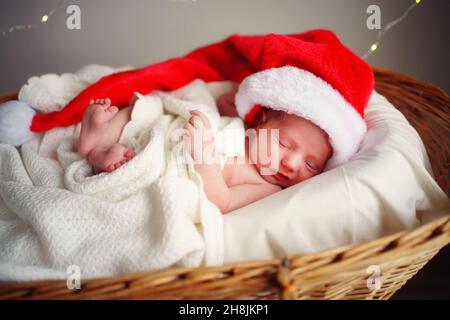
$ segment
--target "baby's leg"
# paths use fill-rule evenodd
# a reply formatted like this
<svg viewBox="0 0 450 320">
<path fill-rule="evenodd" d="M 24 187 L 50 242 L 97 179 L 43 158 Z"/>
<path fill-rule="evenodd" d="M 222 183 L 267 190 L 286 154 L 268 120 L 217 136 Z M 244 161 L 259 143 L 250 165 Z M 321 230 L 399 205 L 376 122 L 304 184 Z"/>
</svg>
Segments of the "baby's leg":
<svg viewBox="0 0 450 320">
<path fill-rule="evenodd" d="M 112 171 L 131 159 L 135 155 L 134 151 L 127 148 L 117 143 L 122 132 L 123 128 L 130 119 L 132 109 L 131 105 L 119 111 L 117 107 L 110 106 L 110 99 L 97 99 L 96 104 L 92 103 L 86 110 L 83 117 L 81 130 L 78 150 L 81 155 L 86 157 L 93 166 L 96 172 L 108 171 Z"/>
</svg>

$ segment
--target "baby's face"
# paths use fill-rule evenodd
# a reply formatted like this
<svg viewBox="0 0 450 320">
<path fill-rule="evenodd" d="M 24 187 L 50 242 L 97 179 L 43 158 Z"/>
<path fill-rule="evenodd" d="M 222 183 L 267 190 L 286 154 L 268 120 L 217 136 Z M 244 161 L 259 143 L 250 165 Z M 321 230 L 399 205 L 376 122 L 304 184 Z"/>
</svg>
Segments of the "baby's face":
<svg viewBox="0 0 450 320">
<path fill-rule="evenodd" d="M 251 159 L 260 173 L 262 168 L 269 168 L 276 174 L 268 175 L 261 175 L 264 179 L 270 183 L 279 185 L 283 187 L 289 187 L 314 176 L 322 172 L 328 160 L 332 154 L 332 149 L 328 139 L 328 135 L 319 127 L 306 119 L 293 115 L 287 113 L 280 117 L 274 116 L 277 112 L 270 111 L 263 116 L 262 121 L 256 128 L 258 136 L 263 133 L 268 135 L 268 148 L 266 152 L 268 156 L 274 154 L 275 148 L 278 153 L 278 157 L 270 157 L 269 165 L 267 159 L 261 164 L 260 159 L 255 159 L 255 152 L 250 152 Z M 258 139 L 254 139 L 250 146 L 251 151 L 259 151 Z M 278 129 L 278 139 L 272 138 L 270 132 L 273 129 Z M 265 132 L 261 129 L 267 129 Z"/>
</svg>

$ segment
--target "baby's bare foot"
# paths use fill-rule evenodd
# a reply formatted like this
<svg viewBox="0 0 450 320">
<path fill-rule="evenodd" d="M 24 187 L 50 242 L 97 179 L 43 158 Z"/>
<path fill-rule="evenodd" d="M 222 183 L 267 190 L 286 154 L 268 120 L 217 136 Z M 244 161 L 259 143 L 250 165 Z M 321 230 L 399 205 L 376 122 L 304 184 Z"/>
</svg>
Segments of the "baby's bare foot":
<svg viewBox="0 0 450 320">
<path fill-rule="evenodd" d="M 94 166 L 95 173 L 105 172 L 111 172 L 115 170 L 133 158 L 135 154 L 134 150 L 126 148 L 127 147 L 117 143 L 112 146 L 113 147 L 107 148 L 96 147 L 91 150 L 87 156 L 88 161 Z"/>
<path fill-rule="evenodd" d="M 118 108 L 110 105 L 111 103 L 109 98 L 103 99 L 91 100 L 90 104 L 84 113 L 82 121 L 78 150 L 82 156 L 87 156 L 90 151 L 96 147 L 109 147 L 112 143 L 107 141 L 107 130 L 108 122 L 118 113 Z"/>
</svg>

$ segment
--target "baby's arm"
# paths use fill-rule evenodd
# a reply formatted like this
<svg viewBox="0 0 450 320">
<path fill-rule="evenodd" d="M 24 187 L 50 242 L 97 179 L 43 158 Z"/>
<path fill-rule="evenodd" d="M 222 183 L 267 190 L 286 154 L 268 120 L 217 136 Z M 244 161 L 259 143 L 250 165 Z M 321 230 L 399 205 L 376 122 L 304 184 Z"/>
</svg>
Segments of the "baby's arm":
<svg viewBox="0 0 450 320">
<path fill-rule="evenodd" d="M 214 147 L 211 151 L 213 159 L 208 159 L 211 161 L 204 161 L 198 158 L 206 154 L 197 154 L 193 148 L 196 145 L 194 140 L 196 136 L 200 138 L 204 138 L 205 130 L 211 130 L 209 122 L 205 115 L 197 111 L 191 111 L 192 116 L 185 127 L 188 131 L 189 135 L 189 146 L 191 155 L 195 161 L 194 166 L 197 173 L 202 177 L 203 183 L 203 188 L 209 200 L 215 204 L 222 213 L 226 213 L 249 204 L 282 189 L 278 186 L 269 184 L 243 184 L 230 187 L 226 184 Z M 215 142 L 210 140 L 208 144 L 204 140 L 196 143 L 201 145 L 202 152 L 206 150 L 206 146 L 210 144 Z"/>
<path fill-rule="evenodd" d="M 279 186 L 266 183 L 258 184 L 244 184 L 228 187 L 224 179 L 224 177 L 219 165 L 211 164 L 196 164 L 195 166 L 196 170 L 202 177 L 204 184 L 204 190 L 209 200 L 215 204 L 220 210 L 224 214 L 254 202 L 276 192 L 281 191 L 281 187 Z"/>
<path fill-rule="evenodd" d="M 279 191 L 281 191 L 281 187 L 279 186 L 266 183 L 261 184 L 243 184 L 230 187 L 229 189 L 227 202 L 229 203 L 222 213 L 226 213 L 242 207 L 254 202 Z"/>
<path fill-rule="evenodd" d="M 202 178 L 203 184 L 203 189 L 209 200 L 217 206 L 222 213 L 226 213 L 229 205 L 229 193 L 230 191 L 225 181 L 219 164 L 206 164 L 202 163 L 200 164 L 195 164 L 195 169 Z"/>
</svg>

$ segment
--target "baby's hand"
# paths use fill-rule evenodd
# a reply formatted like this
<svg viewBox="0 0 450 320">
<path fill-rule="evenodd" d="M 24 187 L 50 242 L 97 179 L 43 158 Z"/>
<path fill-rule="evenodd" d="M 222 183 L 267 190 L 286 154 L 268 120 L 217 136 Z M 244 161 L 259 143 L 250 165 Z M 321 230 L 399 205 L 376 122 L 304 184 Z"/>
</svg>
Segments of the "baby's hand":
<svg viewBox="0 0 450 320">
<path fill-rule="evenodd" d="M 186 129 L 185 141 L 185 145 L 189 151 L 192 158 L 194 159 L 195 163 L 210 163 L 214 160 L 215 154 L 214 137 L 210 123 L 207 117 L 201 112 L 196 110 L 195 110 L 190 111 L 192 116 L 186 124 L 184 128 Z"/>
</svg>

